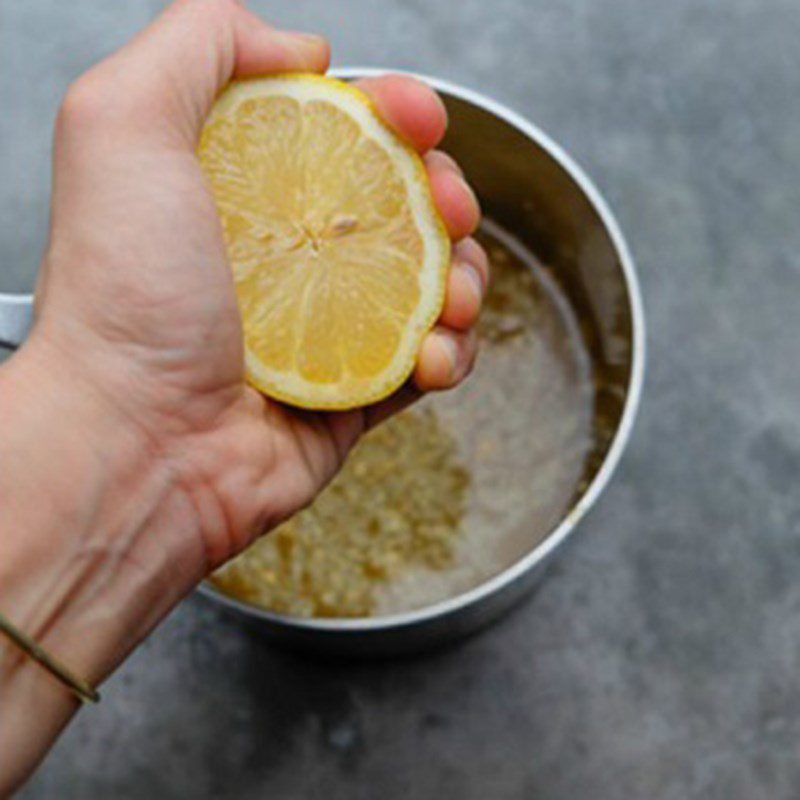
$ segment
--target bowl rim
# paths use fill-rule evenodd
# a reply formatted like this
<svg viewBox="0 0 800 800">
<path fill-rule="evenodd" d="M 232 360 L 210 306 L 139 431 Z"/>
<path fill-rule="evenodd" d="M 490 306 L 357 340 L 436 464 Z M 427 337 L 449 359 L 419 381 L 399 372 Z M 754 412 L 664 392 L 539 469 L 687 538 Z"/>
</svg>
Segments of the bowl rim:
<svg viewBox="0 0 800 800">
<path fill-rule="evenodd" d="M 226 595 L 205 580 L 199 587 L 200 593 L 229 609 L 280 627 L 298 630 L 343 633 L 377 632 L 413 626 L 452 614 L 500 592 L 542 563 L 568 538 L 605 490 L 630 438 L 640 403 L 643 385 L 646 351 L 645 319 L 640 285 L 631 253 L 620 227 L 606 200 L 579 164 L 551 137 L 519 113 L 479 92 L 440 78 L 412 71 L 371 67 L 348 66 L 331 69 L 331 75 L 344 79 L 379 76 L 387 73 L 408 75 L 420 79 L 437 90 L 485 110 L 517 129 L 537 145 L 565 171 L 583 193 L 598 215 L 619 258 L 628 296 L 632 323 L 631 368 L 622 415 L 603 463 L 586 490 L 558 524 L 546 537 L 510 566 L 471 589 L 435 603 L 411 611 L 376 617 L 350 618 L 302 618 L 270 611 Z"/>
</svg>

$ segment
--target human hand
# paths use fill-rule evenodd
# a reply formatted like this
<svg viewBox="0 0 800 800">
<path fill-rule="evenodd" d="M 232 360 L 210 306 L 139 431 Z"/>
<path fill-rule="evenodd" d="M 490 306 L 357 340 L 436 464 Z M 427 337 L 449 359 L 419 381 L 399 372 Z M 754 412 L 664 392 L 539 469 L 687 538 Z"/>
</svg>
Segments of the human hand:
<svg viewBox="0 0 800 800">
<path fill-rule="evenodd" d="M 56 126 L 50 239 L 36 292 L 37 319 L 29 341 L 0 371 L 0 462 L 16 464 L 0 473 L 0 587 L 6 614 L 92 684 L 103 679 L 195 582 L 259 535 L 310 501 L 333 475 L 361 433 L 428 390 L 453 387 L 468 374 L 475 356 L 475 324 L 488 277 L 486 256 L 470 235 L 479 221 L 479 207 L 454 161 L 433 149 L 445 132 L 445 111 L 433 92 L 416 81 L 397 76 L 360 81 L 387 121 L 424 156 L 436 202 L 455 244 L 445 306 L 436 329 L 423 343 L 413 381 L 394 396 L 371 408 L 327 414 L 296 411 L 266 399 L 244 384 L 241 325 L 217 213 L 195 156 L 196 141 L 215 96 L 230 79 L 291 70 L 324 72 L 328 64 L 328 45 L 318 37 L 274 31 L 232 0 L 179 0 L 131 43 L 80 78 L 67 93 Z M 13 785 L 33 766 L 74 710 L 74 701 L 48 676 L 21 658 L 0 659 L 0 687 L 4 694 L 0 749 L 5 759 L 0 792 Z"/>
<path fill-rule="evenodd" d="M 413 388 L 373 408 L 345 413 L 301 413 L 267 400 L 244 384 L 240 322 L 216 210 L 194 155 L 198 136 L 214 97 L 229 79 L 285 70 L 324 71 L 328 63 L 328 45 L 318 37 L 294 36 L 271 29 L 236 3 L 219 0 L 183 0 L 173 6 L 135 41 L 79 79 L 68 93 L 57 126 L 51 240 L 37 293 L 39 321 L 33 335 L 38 349 L 65 364 L 113 414 L 167 464 L 195 517 L 183 527 L 188 542 L 182 558 L 200 557 L 193 572 L 198 577 L 244 547 L 257 535 L 309 502 L 341 465 L 343 458 L 364 429 L 411 400 Z M 432 149 L 445 131 L 445 111 L 432 91 L 410 78 L 390 77 L 361 81 L 388 122 L 425 157 L 436 202 L 454 241 L 471 233 L 478 221 L 478 206 L 453 161 Z M 468 238 L 455 246 L 447 300 L 439 328 L 423 343 L 414 379 L 419 389 L 449 388 L 466 376 L 475 354 L 473 331 L 486 278 L 486 258 L 473 240 Z"/>
</svg>

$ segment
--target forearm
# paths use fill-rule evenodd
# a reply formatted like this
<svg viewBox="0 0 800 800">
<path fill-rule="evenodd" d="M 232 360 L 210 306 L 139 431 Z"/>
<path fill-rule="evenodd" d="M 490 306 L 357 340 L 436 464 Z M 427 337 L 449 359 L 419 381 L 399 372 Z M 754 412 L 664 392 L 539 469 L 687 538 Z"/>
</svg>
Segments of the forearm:
<svg viewBox="0 0 800 800">
<path fill-rule="evenodd" d="M 91 685 L 101 682 L 197 579 L 202 558 L 186 552 L 185 526 L 193 524 L 193 510 L 173 484 L 169 469 L 147 448 L 147 443 L 111 414 L 75 374 L 62 373 L 58 360 L 33 344 L 0 368 L 0 612 Z M 9 642 L 0 636 L 0 796 L 30 772 L 78 706 L 68 689 Z"/>
</svg>

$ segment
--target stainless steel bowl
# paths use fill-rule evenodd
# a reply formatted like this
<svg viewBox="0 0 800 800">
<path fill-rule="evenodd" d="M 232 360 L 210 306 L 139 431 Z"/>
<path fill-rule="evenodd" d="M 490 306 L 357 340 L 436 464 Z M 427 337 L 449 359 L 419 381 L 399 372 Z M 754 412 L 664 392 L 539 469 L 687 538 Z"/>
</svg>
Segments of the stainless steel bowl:
<svg viewBox="0 0 800 800">
<path fill-rule="evenodd" d="M 595 412 L 596 447 L 588 468 L 586 488 L 560 523 L 542 540 L 508 568 L 469 591 L 408 613 L 359 619 L 305 619 L 273 613 L 233 599 L 207 584 L 200 588 L 203 594 L 278 642 L 306 649 L 350 655 L 382 655 L 415 651 L 465 635 L 489 623 L 515 604 L 541 579 L 548 564 L 608 484 L 630 435 L 641 392 L 645 355 L 645 334 L 641 296 L 633 262 L 619 227 L 603 198 L 579 166 L 549 137 L 520 115 L 480 94 L 439 79 L 419 76 L 437 89 L 448 107 L 450 126 L 443 147 L 457 158 L 478 194 L 486 215 L 509 231 L 549 266 L 580 320 L 596 383 Z M 30 312 L 30 297 L 0 295 L 0 344 L 19 344 L 27 329 Z M 381 70 L 350 68 L 335 71 L 345 79 L 380 74 Z"/>
</svg>

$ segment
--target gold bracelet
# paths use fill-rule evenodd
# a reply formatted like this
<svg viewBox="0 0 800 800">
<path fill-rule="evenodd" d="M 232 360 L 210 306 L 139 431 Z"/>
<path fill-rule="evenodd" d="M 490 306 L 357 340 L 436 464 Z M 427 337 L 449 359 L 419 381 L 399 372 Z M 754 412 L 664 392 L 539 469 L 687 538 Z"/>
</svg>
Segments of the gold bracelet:
<svg viewBox="0 0 800 800">
<path fill-rule="evenodd" d="M 3 633 L 23 651 L 63 683 L 84 703 L 90 702 L 95 703 L 101 699 L 98 692 L 86 682 L 78 678 L 62 664 L 45 650 L 36 642 L 14 626 L 4 615 L 0 612 L 0 632 Z"/>
</svg>

